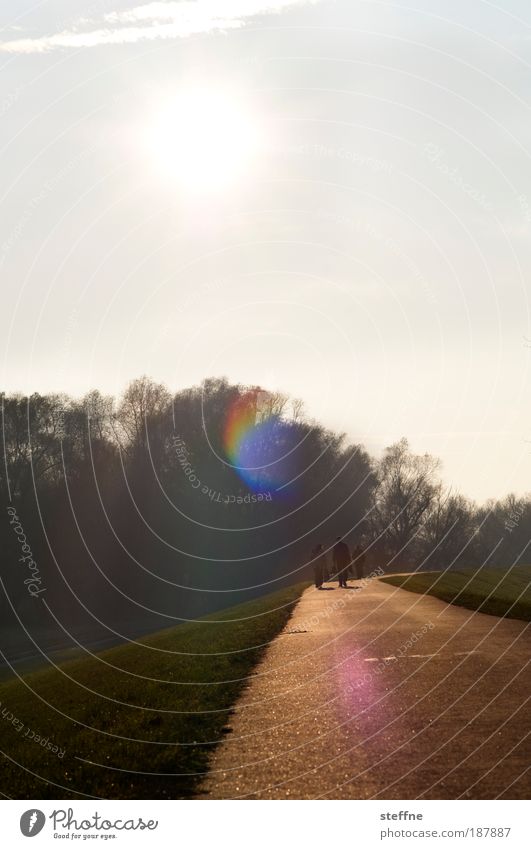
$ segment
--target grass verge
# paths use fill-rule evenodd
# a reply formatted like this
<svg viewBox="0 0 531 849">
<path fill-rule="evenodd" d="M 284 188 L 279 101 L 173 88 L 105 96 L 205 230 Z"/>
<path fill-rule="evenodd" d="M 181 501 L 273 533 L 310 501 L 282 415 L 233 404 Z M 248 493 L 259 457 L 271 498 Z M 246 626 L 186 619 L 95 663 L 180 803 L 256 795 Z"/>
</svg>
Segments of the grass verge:
<svg viewBox="0 0 531 849">
<path fill-rule="evenodd" d="M 248 678 L 270 641 L 282 630 L 307 583 L 301 583 L 226 611 L 144 637 L 140 643 L 127 644 L 0 684 L 0 747 L 3 754 L 1 789 L 10 798 L 171 798 L 192 798 L 207 767 L 210 753 L 225 731 L 227 719 Z"/>
<path fill-rule="evenodd" d="M 379 579 L 385 582 L 412 592 L 432 595 L 447 602 L 500 617 L 506 616 L 527 621 L 531 621 L 531 566 L 521 566 L 508 570 L 496 568 L 482 568 L 476 576 L 476 569 L 465 569 L 457 571 L 416 573 L 408 576 L 401 575 L 389 576 Z"/>
</svg>

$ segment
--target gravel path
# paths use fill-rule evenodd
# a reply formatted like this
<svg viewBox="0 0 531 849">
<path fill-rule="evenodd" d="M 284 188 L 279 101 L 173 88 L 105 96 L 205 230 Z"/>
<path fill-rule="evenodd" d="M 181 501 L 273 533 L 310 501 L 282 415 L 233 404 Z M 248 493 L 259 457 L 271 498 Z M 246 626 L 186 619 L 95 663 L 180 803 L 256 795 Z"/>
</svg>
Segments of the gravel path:
<svg viewBox="0 0 531 849">
<path fill-rule="evenodd" d="M 202 793 L 205 798 L 302 799 L 331 798 L 524 798 L 529 796 L 529 713 L 524 706 L 529 697 L 529 626 L 524 622 L 487 616 L 370 580 L 363 584 L 351 582 L 349 589 L 306 590 L 285 629 L 271 644 L 234 711 L 228 735 L 214 753 Z"/>
</svg>

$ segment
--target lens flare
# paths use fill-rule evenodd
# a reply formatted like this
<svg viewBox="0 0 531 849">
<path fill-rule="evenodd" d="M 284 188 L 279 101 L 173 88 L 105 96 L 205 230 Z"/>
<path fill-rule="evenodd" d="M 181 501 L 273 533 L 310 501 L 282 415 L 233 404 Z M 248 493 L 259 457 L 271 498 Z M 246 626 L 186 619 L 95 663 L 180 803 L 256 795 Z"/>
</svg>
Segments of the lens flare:
<svg viewBox="0 0 531 849">
<path fill-rule="evenodd" d="M 223 437 L 225 452 L 231 463 L 241 478 L 252 491 L 259 492 L 283 489 L 295 475 L 294 452 L 297 445 L 297 436 L 293 424 L 285 421 L 276 413 L 269 394 L 259 390 L 251 390 L 238 398 L 233 403 L 227 414 Z"/>
</svg>

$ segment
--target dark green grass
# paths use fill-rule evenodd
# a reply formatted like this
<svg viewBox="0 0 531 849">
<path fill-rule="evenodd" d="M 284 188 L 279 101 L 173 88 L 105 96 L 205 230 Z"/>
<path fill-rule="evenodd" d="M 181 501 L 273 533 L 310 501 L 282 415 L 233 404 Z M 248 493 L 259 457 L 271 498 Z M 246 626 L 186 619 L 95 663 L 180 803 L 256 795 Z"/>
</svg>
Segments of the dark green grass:
<svg viewBox="0 0 531 849">
<path fill-rule="evenodd" d="M 387 576 L 381 579 L 385 582 L 416 593 L 427 593 L 448 602 L 495 616 L 506 616 L 527 621 L 531 621 L 531 566 L 520 566 L 509 570 L 496 568 L 466 569 L 457 571 L 416 573 L 408 576 L 401 575 Z"/>
<path fill-rule="evenodd" d="M 213 746 L 223 736 L 229 713 L 268 643 L 281 631 L 306 584 L 302 583 L 190 624 L 184 624 L 141 639 L 143 645 L 127 644 L 62 664 L 59 670 L 49 667 L 0 685 L 0 747 L 3 753 L 0 790 L 11 798 L 84 798 L 83 794 L 104 798 L 192 798 L 206 769 Z M 62 759 L 26 736 L 28 728 L 66 752 Z"/>
</svg>

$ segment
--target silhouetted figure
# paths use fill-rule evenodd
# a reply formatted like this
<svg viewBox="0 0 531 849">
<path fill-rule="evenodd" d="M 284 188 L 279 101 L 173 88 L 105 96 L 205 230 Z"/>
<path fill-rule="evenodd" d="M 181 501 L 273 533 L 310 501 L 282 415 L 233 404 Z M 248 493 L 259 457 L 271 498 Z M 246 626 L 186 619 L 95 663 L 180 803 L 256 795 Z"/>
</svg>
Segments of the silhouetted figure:
<svg viewBox="0 0 531 849">
<path fill-rule="evenodd" d="M 312 552 L 314 571 L 314 579 L 316 588 L 320 590 L 322 586 L 327 570 L 326 555 L 322 544 L 318 544 Z"/>
<path fill-rule="evenodd" d="M 362 580 L 364 576 L 365 553 L 361 545 L 359 543 L 353 551 L 352 556 L 352 565 L 355 572 L 358 580 Z"/>
<path fill-rule="evenodd" d="M 338 537 L 333 549 L 333 558 L 339 584 L 339 587 L 347 587 L 347 577 L 351 559 L 348 547 L 341 537 Z"/>
</svg>

